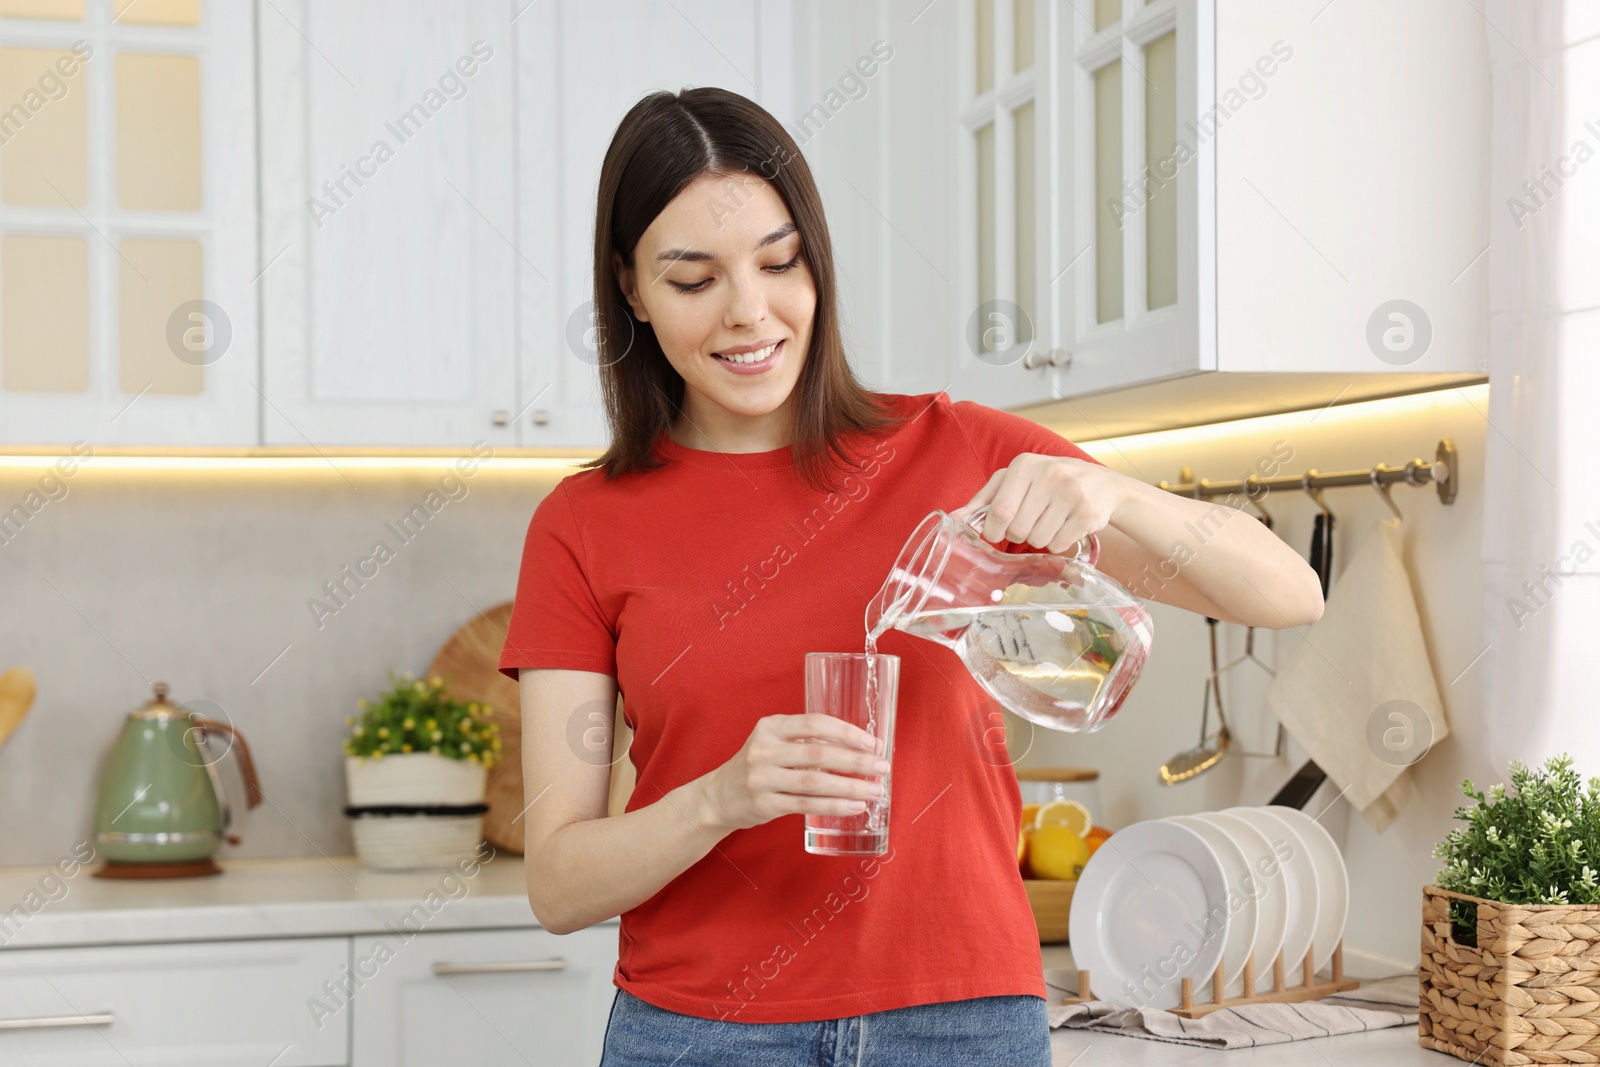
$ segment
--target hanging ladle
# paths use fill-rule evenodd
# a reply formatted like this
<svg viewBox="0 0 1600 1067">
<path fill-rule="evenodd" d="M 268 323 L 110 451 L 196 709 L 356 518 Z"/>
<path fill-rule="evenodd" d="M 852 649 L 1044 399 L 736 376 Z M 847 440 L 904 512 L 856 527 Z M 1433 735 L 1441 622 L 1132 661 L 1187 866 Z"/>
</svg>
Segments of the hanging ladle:
<svg viewBox="0 0 1600 1067">
<path fill-rule="evenodd" d="M 1199 745 L 1175 755 L 1159 768 L 1159 781 L 1164 785 L 1173 785 L 1190 779 L 1210 769 L 1221 761 L 1231 742 L 1231 736 L 1225 720 L 1218 675 L 1218 662 L 1216 628 L 1219 621 L 1208 616 L 1207 620 L 1210 636 L 1210 655 L 1211 669 L 1206 678 Z M 1219 720 L 1219 730 L 1208 738 L 1209 709 L 1214 694 Z"/>
<path fill-rule="evenodd" d="M 1205 681 L 1201 731 L 1199 744 L 1172 757 L 1159 769 L 1159 781 L 1166 786 L 1191 779 L 1215 766 L 1229 749 L 1232 739 L 1226 720 L 1220 682 L 1220 675 L 1248 658 L 1270 674 L 1276 673 L 1255 655 L 1253 649 L 1254 627 L 1247 628 L 1245 654 L 1224 666 L 1218 666 L 1217 635 L 1218 620 L 1207 616 L 1211 669 Z M 1246 477 L 1246 499 L 1270 531 L 1273 519 L 1254 494 L 1249 491 L 1255 476 Z M 1274 753 L 1256 753 L 1240 751 L 1242 755 L 1281 757 L 1285 732 L 1280 721 Z M 1220 722 L 1217 733 L 1208 737 L 1209 709 L 1214 696 Z"/>
</svg>

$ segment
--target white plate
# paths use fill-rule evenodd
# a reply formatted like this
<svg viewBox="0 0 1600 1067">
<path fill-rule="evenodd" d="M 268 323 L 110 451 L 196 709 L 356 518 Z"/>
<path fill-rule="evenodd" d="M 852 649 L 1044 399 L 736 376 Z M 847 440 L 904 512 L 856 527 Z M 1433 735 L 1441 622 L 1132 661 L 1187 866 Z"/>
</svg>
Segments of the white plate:
<svg viewBox="0 0 1600 1067">
<path fill-rule="evenodd" d="M 1229 916 L 1224 944 L 1223 963 L 1226 996 L 1241 996 L 1243 992 L 1243 969 L 1254 943 L 1259 925 L 1259 906 L 1256 898 L 1248 889 L 1250 869 L 1243 852 L 1223 830 L 1205 820 L 1189 815 L 1170 816 L 1166 820 L 1192 829 L 1203 838 L 1221 860 L 1228 886 L 1228 902 Z"/>
<path fill-rule="evenodd" d="M 1284 888 L 1276 857 L 1267 838 L 1250 823 L 1235 816 L 1217 812 L 1204 812 L 1195 816 L 1223 831 L 1243 853 L 1251 871 L 1250 880 L 1241 887 L 1256 899 L 1259 923 L 1252 949 L 1258 989 L 1264 988 L 1270 978 L 1272 962 L 1282 947 L 1287 921 L 1288 896 Z"/>
<path fill-rule="evenodd" d="M 1315 969 L 1320 970 L 1331 960 L 1334 949 L 1341 939 L 1347 918 L 1349 887 L 1347 870 L 1341 851 L 1325 827 L 1300 809 L 1281 805 L 1267 805 L 1263 810 L 1285 820 L 1299 831 L 1308 846 L 1318 879 L 1320 898 L 1318 921 L 1313 937 Z"/>
<path fill-rule="evenodd" d="M 1076 967 L 1088 970 L 1093 996 L 1119 1006 L 1167 1009 L 1181 1004 L 1181 978 L 1191 977 L 1198 997 L 1221 961 L 1228 922 L 1227 882 L 1221 860 L 1196 831 L 1160 819 L 1131 824 L 1105 840 L 1089 860 L 1078 881 L 1069 918 L 1069 936 Z M 1222 936 L 1206 936 L 1207 920 Z"/>
<path fill-rule="evenodd" d="M 1267 837 L 1279 862 L 1289 906 L 1282 954 L 1286 982 L 1297 982 L 1299 969 L 1311 945 L 1318 920 L 1320 897 L 1317 875 L 1307 843 L 1296 829 L 1264 808 L 1243 806 L 1224 809 L 1226 813 L 1234 814 L 1250 822 Z"/>
</svg>

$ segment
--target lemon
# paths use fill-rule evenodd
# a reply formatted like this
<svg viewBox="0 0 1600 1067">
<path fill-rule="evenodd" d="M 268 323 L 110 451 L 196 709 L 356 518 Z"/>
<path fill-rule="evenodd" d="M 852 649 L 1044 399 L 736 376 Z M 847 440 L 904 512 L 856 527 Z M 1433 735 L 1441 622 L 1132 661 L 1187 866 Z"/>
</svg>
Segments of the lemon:
<svg viewBox="0 0 1600 1067">
<path fill-rule="evenodd" d="M 1083 804 L 1075 800 L 1067 799 L 1058 799 L 1042 806 L 1036 816 L 1034 825 L 1040 828 L 1051 825 L 1063 826 L 1071 830 L 1080 838 L 1086 838 L 1093 826 L 1091 814 Z"/>
<path fill-rule="evenodd" d="M 1019 868 L 1024 867 L 1028 849 L 1028 841 L 1029 831 L 1025 829 L 1019 829 L 1019 835 L 1017 853 Z"/>
<path fill-rule="evenodd" d="M 1084 839 L 1068 827 L 1057 824 L 1048 824 L 1036 828 L 1029 837 L 1027 848 L 1029 865 L 1036 878 L 1072 880 L 1078 878 L 1091 853 Z"/>
<path fill-rule="evenodd" d="M 1028 803 L 1023 805 L 1021 815 L 1021 826 L 1025 829 L 1031 829 L 1035 824 L 1035 818 L 1042 805 L 1038 803 Z"/>
</svg>

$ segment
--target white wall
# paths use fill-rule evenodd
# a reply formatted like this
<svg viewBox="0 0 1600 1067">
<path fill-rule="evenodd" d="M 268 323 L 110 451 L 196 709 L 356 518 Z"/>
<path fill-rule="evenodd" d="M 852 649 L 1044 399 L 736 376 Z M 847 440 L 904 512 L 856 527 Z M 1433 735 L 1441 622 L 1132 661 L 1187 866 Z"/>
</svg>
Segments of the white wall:
<svg viewBox="0 0 1600 1067">
<path fill-rule="evenodd" d="M 1564 749 L 1586 776 L 1600 773 L 1600 731 L 1594 727 L 1592 663 L 1600 626 L 1600 446 L 1595 437 L 1595 401 L 1600 392 L 1600 255 L 1600 6 L 1589 0 L 1528 4 L 1491 2 L 1485 13 L 1503 32 L 1490 38 L 1494 91 L 1491 286 L 1493 419 L 1502 430 L 1490 443 L 1488 474 L 1492 497 L 1500 502 L 1485 535 L 1485 614 L 1493 621 L 1490 672 L 1493 702 L 1514 711 L 1496 722 L 1495 750 L 1531 763 Z M 1514 623 L 1508 603 L 1514 600 L 1532 612 Z M 1544 587 L 1531 596 L 1528 583 Z"/>
</svg>

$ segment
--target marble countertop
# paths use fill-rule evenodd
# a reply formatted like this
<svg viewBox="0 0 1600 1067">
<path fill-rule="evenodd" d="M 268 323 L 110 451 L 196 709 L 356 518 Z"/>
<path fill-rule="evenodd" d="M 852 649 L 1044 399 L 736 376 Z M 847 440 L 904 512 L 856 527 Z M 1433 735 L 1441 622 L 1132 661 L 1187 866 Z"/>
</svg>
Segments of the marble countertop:
<svg viewBox="0 0 1600 1067">
<path fill-rule="evenodd" d="M 1249 1048 L 1223 1050 L 1188 1046 L 1142 1038 L 1060 1027 L 1051 1030 L 1052 1067 L 1092 1067 L 1112 1063 L 1129 1067 L 1174 1067 L 1178 1065 L 1207 1065 L 1211 1067 L 1335 1067 L 1376 1064 L 1385 1067 L 1445 1067 L 1456 1060 L 1420 1046 L 1415 1023 L 1376 1030 Z M 1042 951 L 1044 969 L 1076 970 L 1068 945 L 1044 945 Z"/>
<path fill-rule="evenodd" d="M 222 875 L 160 880 L 117 880 L 97 878 L 81 866 L 70 877 L 54 866 L 0 868 L 0 950 L 126 943 L 352 935 L 398 929 L 459 930 L 539 926 L 527 899 L 521 856 L 502 854 L 485 862 L 467 861 L 456 867 L 410 872 L 389 872 L 362 867 L 354 856 L 221 861 Z"/>
</svg>

